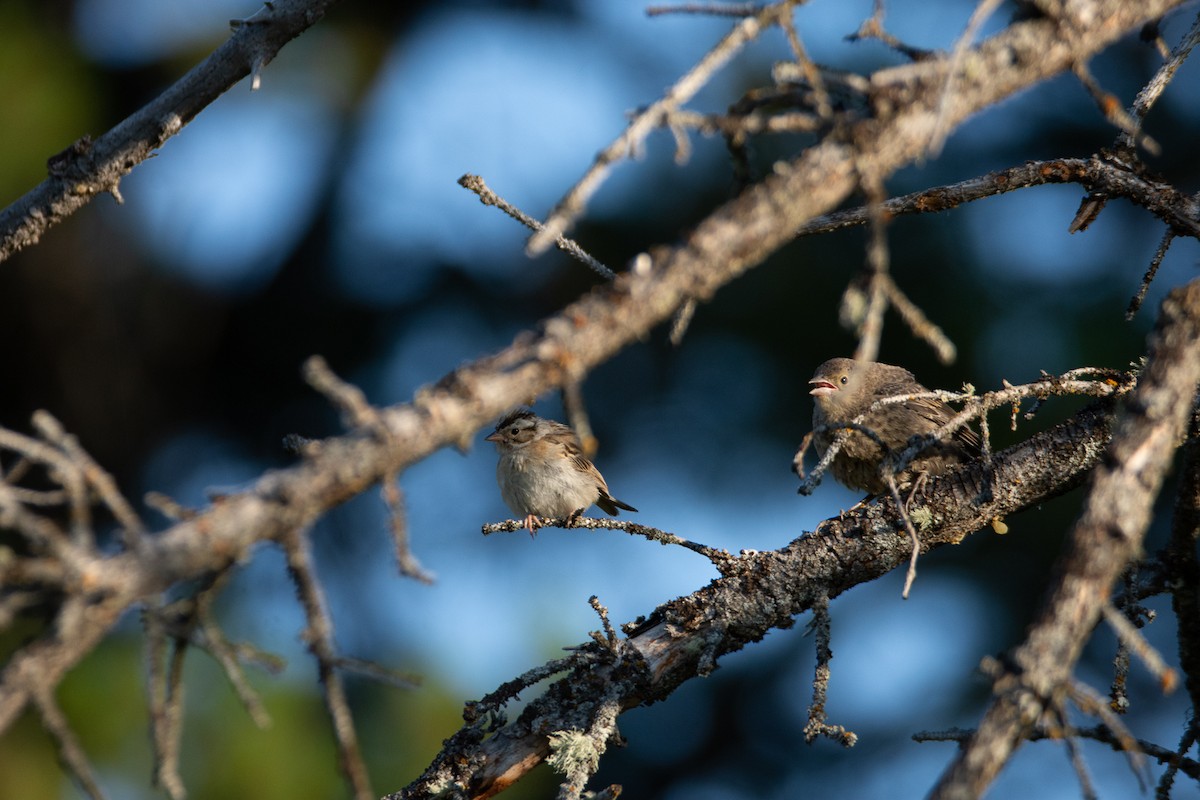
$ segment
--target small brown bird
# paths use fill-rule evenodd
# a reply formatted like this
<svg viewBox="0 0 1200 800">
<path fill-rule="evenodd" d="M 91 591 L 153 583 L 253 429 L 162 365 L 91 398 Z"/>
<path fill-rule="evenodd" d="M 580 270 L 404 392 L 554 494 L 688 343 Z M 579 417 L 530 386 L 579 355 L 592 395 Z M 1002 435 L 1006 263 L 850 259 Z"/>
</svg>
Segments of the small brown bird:
<svg viewBox="0 0 1200 800">
<path fill-rule="evenodd" d="M 852 421 L 877 401 L 888 397 L 928 392 L 907 369 L 882 363 L 836 358 L 820 364 L 809 383 L 813 386 L 810 393 L 814 398 L 813 441 L 818 457 L 823 456 L 838 434 L 837 426 Z M 859 424 L 875 433 L 889 451 L 902 450 L 913 436 L 931 434 L 955 416 L 954 409 L 942 401 L 930 398 L 882 406 L 866 414 Z M 877 495 L 888 490 L 880 468 L 886 454 L 878 443 L 860 431 L 850 431 L 830 466 L 833 476 L 845 486 Z M 979 457 L 980 441 L 974 430 L 965 426 L 957 429 L 948 440 L 931 445 L 919 452 L 907 466 L 894 476 L 898 486 L 920 484 L 928 477 L 941 474 L 951 467 Z"/>
<path fill-rule="evenodd" d="M 505 416 L 486 440 L 495 443 L 500 456 L 497 466 L 497 479 L 503 500 L 515 514 L 524 517 L 526 529 L 533 535 L 536 517 L 567 517 L 579 514 L 594 504 L 611 516 L 617 516 L 619 509 L 636 512 L 635 508 L 611 497 L 606 481 L 590 460 L 583 455 L 577 436 L 568 425 L 539 417 L 527 409 L 519 409 Z"/>
</svg>

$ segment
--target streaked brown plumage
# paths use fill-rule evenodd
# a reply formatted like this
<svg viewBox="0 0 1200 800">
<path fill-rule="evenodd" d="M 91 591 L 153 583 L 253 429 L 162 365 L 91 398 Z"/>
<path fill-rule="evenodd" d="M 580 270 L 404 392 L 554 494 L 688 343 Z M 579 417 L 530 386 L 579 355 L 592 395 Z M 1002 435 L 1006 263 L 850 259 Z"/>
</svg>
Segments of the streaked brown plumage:
<svg viewBox="0 0 1200 800">
<path fill-rule="evenodd" d="M 591 461 L 584 456 L 577 437 L 571 428 L 561 423 L 539 417 L 527 409 L 519 409 L 505 416 L 486 440 L 495 443 L 500 456 L 497 466 L 497 478 L 503 500 L 514 513 L 524 518 L 526 528 L 533 534 L 536 517 L 564 518 L 579 513 L 594 504 L 611 516 L 617 516 L 619 509 L 638 510 L 611 496 L 606 481 Z"/>
<path fill-rule="evenodd" d="M 881 398 L 927 392 L 908 370 L 892 365 L 836 357 L 820 365 L 809 382 L 814 388 L 809 392 L 814 398 L 814 444 L 818 457 L 823 456 L 838 434 L 834 426 L 852 421 Z M 956 415 L 953 408 L 938 399 L 919 399 L 882 406 L 867 414 L 859 424 L 875 433 L 891 452 L 903 449 L 914 435 L 930 435 Z M 880 495 L 888 489 L 879 469 L 886 454 L 876 442 L 862 432 L 851 431 L 829 467 L 833 476 L 846 487 Z M 915 456 L 911 463 L 895 475 L 898 486 L 910 485 L 980 456 L 980 442 L 976 432 L 965 426 L 958 429 L 945 441 L 930 445 Z"/>
</svg>

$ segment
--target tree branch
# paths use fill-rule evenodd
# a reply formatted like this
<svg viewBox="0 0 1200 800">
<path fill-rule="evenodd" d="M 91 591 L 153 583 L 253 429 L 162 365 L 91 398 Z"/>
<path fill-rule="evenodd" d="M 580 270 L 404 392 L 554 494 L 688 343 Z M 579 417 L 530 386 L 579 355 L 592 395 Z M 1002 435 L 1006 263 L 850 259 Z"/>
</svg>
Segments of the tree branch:
<svg viewBox="0 0 1200 800">
<path fill-rule="evenodd" d="M 201 111 L 248 74 L 256 75 L 287 43 L 317 22 L 337 0 L 276 0 L 248 19 L 232 21 L 234 32 L 227 41 L 154 100 L 93 141 L 85 136 L 48 161 L 49 178 L 0 212 L 0 262 L 34 243 L 50 228 L 90 202 L 97 195 L 108 192 L 120 202 L 119 181 L 176 134 Z"/>
<path fill-rule="evenodd" d="M 471 798 L 488 798 L 501 791 L 548 756 L 547 735 L 560 730 L 588 730 L 597 686 L 616 687 L 622 711 L 667 697 L 683 682 L 712 672 L 718 657 L 761 639 L 772 628 L 791 628 L 794 616 L 908 562 L 911 542 L 894 504 L 887 498 L 826 521 L 780 550 L 740 555 L 727 564 L 722 576 L 701 590 L 658 607 L 646 620 L 625 628 L 631 637 L 621 643 L 618 660 L 596 659 L 576 665 L 571 674 L 555 683 L 514 721 L 485 739 L 474 717 L 448 743 L 423 776 L 388 800 L 425 800 L 455 788 Z M 1109 400 L 1090 405 L 1070 419 L 995 456 L 986 486 L 988 466 L 981 463 L 932 481 L 923 507 L 935 523 L 921 534 L 922 551 L 957 542 L 999 517 L 1007 516 L 1081 484 L 1110 436 Z"/>
<path fill-rule="evenodd" d="M 113 556 L 100 553 L 85 537 L 63 537 L 5 490 L 0 492 L 0 511 L 32 529 L 46 528 L 62 589 L 72 593 L 49 631 L 14 654 L 0 672 L 0 731 L 7 728 L 41 688 L 53 684 L 92 650 L 126 611 L 176 584 L 243 560 L 258 541 L 281 541 L 334 507 L 447 445 L 468 446 L 474 433 L 510 407 L 575 380 L 643 336 L 687 302 L 703 300 L 792 240 L 804 222 L 835 207 L 853 192 L 864 172 L 881 179 L 924 155 L 934 128 L 943 123 L 951 129 L 972 114 L 1099 51 L 1126 31 L 1181 4 L 1183 0 L 1151 0 L 1138 4 L 1109 0 L 1077 0 L 1050 18 L 1018 23 L 963 54 L 953 93 L 947 93 L 950 65 L 944 58 L 885 70 L 871 77 L 875 116 L 856 123 L 846 135 L 816 145 L 705 219 L 678 248 L 661 248 L 610 284 L 597 288 L 499 353 L 463 367 L 419 391 L 411 403 L 388 408 L 348 435 L 310 444 L 297 466 L 263 475 L 250 490 L 220 498 L 202 512 Z M 754 640 L 808 606 L 816 586 L 831 597 L 908 559 L 908 546 L 886 504 L 869 506 L 862 518 L 828 523 L 783 551 L 746 558 L 746 570 L 661 610 L 662 621 L 639 633 L 626 658 L 609 663 L 612 674 L 644 660 L 649 682 L 623 696 L 629 704 L 666 695 L 682 679 L 711 670 L 718 655 Z M 96 141 L 55 160 L 52 177 L 0 215 L 0 260 L 37 240 L 44 231 L 102 191 L 115 192 L 120 178 L 235 81 L 262 66 L 286 41 L 316 21 L 333 0 L 280 0 L 237 29 L 229 41 L 158 99 Z M 972 472 L 946 482 L 929 503 L 936 525 L 926 534 L 925 547 L 952 539 L 1070 485 L 1090 463 L 1106 429 L 1099 411 L 1080 415 L 1055 438 L 996 461 L 991 500 L 979 502 Z M 508 765 L 487 779 L 490 792 L 521 764 L 536 763 L 548 750 L 544 731 L 530 730 L 516 762 L 497 751 L 511 736 L 488 739 L 485 763 Z M 1022 463 L 1022 482 L 1005 481 L 1005 466 Z M 595 719 L 582 715 L 575 729 L 593 731 Z M 689 630 L 703 632 L 703 639 L 671 636 Z"/>
<path fill-rule="evenodd" d="M 967 203 L 1028 187 L 1051 184 L 1076 183 L 1093 193 L 1107 197 L 1123 197 L 1149 211 L 1170 227 L 1176 235 L 1195 237 L 1200 234 L 1200 211 L 1195 198 L 1147 175 L 1127 163 L 1102 154 L 1085 159 L 1069 158 L 1030 162 L 944 186 L 936 187 L 885 200 L 883 210 L 890 216 L 942 212 Z M 808 236 L 866 224 L 868 220 L 868 208 L 863 206 L 814 218 L 799 228 L 797 236 Z"/>
<path fill-rule="evenodd" d="M 1200 280 L 1169 293 L 1151 339 L 1149 360 L 1115 436 L 1093 478 L 1084 511 L 1072 531 L 1050 595 L 1023 642 L 1011 655 L 1011 667 L 995 684 L 996 698 L 976 732 L 944 775 L 932 796 L 941 800 L 979 797 L 1046 712 L 1059 715 L 1074 665 L 1097 620 L 1115 581 L 1138 554 L 1165 473 L 1182 438 L 1200 379 Z"/>
<path fill-rule="evenodd" d="M 1200 405 L 1193 408 L 1188 439 L 1184 447 L 1184 459 L 1179 488 L 1177 493 L 1170 541 L 1161 556 L 1164 566 L 1166 584 L 1172 594 L 1172 606 L 1176 616 L 1179 662 L 1193 710 L 1193 726 L 1195 710 L 1200 708 L 1200 561 L 1196 553 L 1197 540 L 1200 535 Z"/>
</svg>

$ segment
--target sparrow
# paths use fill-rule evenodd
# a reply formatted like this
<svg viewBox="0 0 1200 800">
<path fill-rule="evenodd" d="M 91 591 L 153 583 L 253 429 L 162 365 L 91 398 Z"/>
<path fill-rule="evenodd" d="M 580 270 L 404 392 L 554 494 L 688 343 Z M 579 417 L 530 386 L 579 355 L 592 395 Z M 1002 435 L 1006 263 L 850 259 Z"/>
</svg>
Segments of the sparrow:
<svg viewBox="0 0 1200 800">
<path fill-rule="evenodd" d="M 590 460 L 584 456 L 577 436 L 571 428 L 559 422 L 542 418 L 527 409 L 519 409 L 502 418 L 486 440 L 494 443 L 499 453 L 496 473 L 502 499 L 515 514 L 524 517 L 524 527 L 534 536 L 537 517 L 576 517 L 593 504 L 611 516 L 616 516 L 621 508 L 635 513 L 637 509 L 613 497 L 604 478 Z"/>
<path fill-rule="evenodd" d="M 835 357 L 820 365 L 809 382 L 814 399 L 813 424 L 813 442 L 818 456 L 822 458 L 839 433 L 838 426 L 866 414 L 858 423 L 875 434 L 886 448 L 887 452 L 875 441 L 860 431 L 849 431 L 830 466 L 833 477 L 846 486 L 875 496 L 889 490 L 880 469 L 888 452 L 905 449 L 912 437 L 932 434 L 956 415 L 955 409 L 939 399 L 928 398 L 881 406 L 868 412 L 873 403 L 883 398 L 929 392 L 907 369 L 886 364 Z M 964 426 L 954 431 L 948 439 L 931 444 L 920 452 L 894 477 L 898 485 L 922 485 L 928 477 L 940 475 L 950 468 L 980 456 L 981 446 L 978 436 L 971 428 Z"/>
</svg>

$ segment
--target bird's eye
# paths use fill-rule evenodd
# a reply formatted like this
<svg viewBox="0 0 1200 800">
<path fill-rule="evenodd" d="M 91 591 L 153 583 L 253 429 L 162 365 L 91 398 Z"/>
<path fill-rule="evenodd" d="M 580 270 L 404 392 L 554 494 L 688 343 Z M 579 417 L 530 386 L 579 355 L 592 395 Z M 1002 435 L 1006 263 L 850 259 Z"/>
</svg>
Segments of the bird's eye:
<svg viewBox="0 0 1200 800">
<path fill-rule="evenodd" d="M 848 383 L 848 376 L 843 375 L 840 379 L 840 384 L 844 385 Z"/>
<path fill-rule="evenodd" d="M 514 427 L 510 429 L 510 435 L 515 437 L 519 433 L 519 429 L 516 427 Z"/>
</svg>

